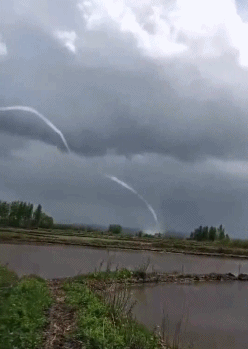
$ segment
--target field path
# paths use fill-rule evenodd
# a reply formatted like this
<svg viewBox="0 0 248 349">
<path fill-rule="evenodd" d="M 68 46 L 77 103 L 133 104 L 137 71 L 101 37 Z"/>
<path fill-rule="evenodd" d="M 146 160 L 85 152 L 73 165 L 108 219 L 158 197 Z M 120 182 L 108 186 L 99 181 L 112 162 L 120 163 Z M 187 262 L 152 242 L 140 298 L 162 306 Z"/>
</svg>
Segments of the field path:
<svg viewBox="0 0 248 349">
<path fill-rule="evenodd" d="M 41 349 L 82 349 L 84 348 L 83 343 L 75 340 L 71 340 L 67 338 L 67 335 L 73 331 L 76 327 L 76 315 L 74 310 L 64 303 L 66 297 L 65 292 L 62 288 L 62 282 L 58 280 L 48 280 L 48 286 L 52 297 L 54 302 L 49 312 L 49 323 L 44 334 L 44 344 Z"/>
</svg>

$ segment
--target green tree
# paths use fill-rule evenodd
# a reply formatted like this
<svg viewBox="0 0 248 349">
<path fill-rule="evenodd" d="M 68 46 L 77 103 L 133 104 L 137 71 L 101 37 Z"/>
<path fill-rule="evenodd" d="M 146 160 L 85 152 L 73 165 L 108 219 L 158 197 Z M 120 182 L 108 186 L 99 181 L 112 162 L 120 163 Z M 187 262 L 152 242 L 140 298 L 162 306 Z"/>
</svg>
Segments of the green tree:
<svg viewBox="0 0 248 349">
<path fill-rule="evenodd" d="M 110 225 L 109 228 L 109 232 L 113 233 L 114 234 L 121 234 L 122 232 L 122 227 L 119 225 Z"/>
<path fill-rule="evenodd" d="M 193 233 L 193 236 L 194 240 L 201 241 L 203 238 L 203 230 L 201 225 L 200 227 L 195 229 Z"/>
<path fill-rule="evenodd" d="M 50 229 L 53 227 L 53 218 L 49 216 L 44 213 L 41 213 L 41 217 L 39 225 L 41 228 L 45 228 Z"/>
<path fill-rule="evenodd" d="M 203 234 L 203 240 L 205 241 L 209 239 L 209 230 L 208 226 L 205 226 L 203 229 L 202 236 Z"/>
<path fill-rule="evenodd" d="M 217 234 L 217 229 L 215 227 L 211 226 L 209 230 L 209 240 L 214 241 L 216 240 Z"/>
<path fill-rule="evenodd" d="M 30 227 L 31 224 L 38 227 L 40 223 L 45 227 L 49 228 L 53 227 L 53 218 L 47 215 L 42 213 L 42 206 L 38 205 L 37 209 L 33 213 L 33 204 L 20 201 L 14 201 L 10 203 L 4 201 L 0 201 L 0 224 L 4 225 L 8 225 L 16 227 Z"/>
<path fill-rule="evenodd" d="M 19 206 L 20 202 L 18 201 L 12 201 L 10 205 L 9 222 L 10 226 L 13 226 L 18 227 L 19 213 Z"/>
<path fill-rule="evenodd" d="M 201 225 L 198 229 L 198 241 L 202 241 L 203 239 L 203 229 Z"/>
<path fill-rule="evenodd" d="M 223 224 L 221 224 L 218 229 L 218 231 L 219 237 L 218 235 L 219 239 L 220 240 L 224 240 L 225 238 L 225 230 L 222 225 Z"/>
<path fill-rule="evenodd" d="M 19 200 L 18 204 L 17 217 L 17 224 L 18 228 L 20 226 L 24 226 L 25 224 L 25 213 L 27 204 L 26 203 L 21 201 L 21 203 Z"/>
<path fill-rule="evenodd" d="M 26 227 L 30 227 L 32 219 L 33 213 L 33 204 L 29 203 L 26 205 L 25 212 L 25 225 Z"/>
<path fill-rule="evenodd" d="M 10 208 L 10 204 L 8 202 L 4 201 L 5 202 L 0 201 L 0 223 L 6 225 L 8 224 Z"/>
<path fill-rule="evenodd" d="M 42 214 L 42 206 L 39 204 L 36 210 L 35 210 L 33 215 L 34 219 L 34 226 L 37 227 L 39 226 Z"/>
</svg>

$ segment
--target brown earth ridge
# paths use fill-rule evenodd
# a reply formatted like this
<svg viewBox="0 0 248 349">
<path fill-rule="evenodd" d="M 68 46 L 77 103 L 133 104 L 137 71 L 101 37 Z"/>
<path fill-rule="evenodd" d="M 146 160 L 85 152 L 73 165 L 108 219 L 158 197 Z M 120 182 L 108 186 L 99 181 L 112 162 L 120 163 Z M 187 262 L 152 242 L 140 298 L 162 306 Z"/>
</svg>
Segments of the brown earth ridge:
<svg viewBox="0 0 248 349">
<path fill-rule="evenodd" d="M 148 273 L 136 272 L 132 277 L 123 279 L 117 279 L 105 278 L 97 280 L 96 278 L 90 279 L 85 274 L 85 279 L 88 286 L 96 290 L 114 283 L 125 284 L 132 286 L 132 285 L 147 284 L 170 283 L 190 284 L 199 282 L 203 282 L 222 281 L 220 282 L 229 281 L 248 281 L 248 274 L 240 274 L 237 276 L 231 273 L 219 274 L 220 273 L 198 274 L 180 274 L 175 272 L 173 273 L 162 273 L 154 272 Z M 61 281 L 65 280 L 74 279 L 78 277 L 54 279 L 52 281 Z M 81 274 L 79 278 L 83 277 Z"/>
</svg>

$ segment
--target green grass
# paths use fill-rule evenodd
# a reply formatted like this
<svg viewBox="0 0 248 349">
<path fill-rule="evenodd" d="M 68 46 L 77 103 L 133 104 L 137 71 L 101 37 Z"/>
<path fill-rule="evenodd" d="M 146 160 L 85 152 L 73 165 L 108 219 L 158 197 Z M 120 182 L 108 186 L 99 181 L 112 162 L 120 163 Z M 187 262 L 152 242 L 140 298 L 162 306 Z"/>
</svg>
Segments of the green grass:
<svg viewBox="0 0 248 349">
<path fill-rule="evenodd" d="M 118 315 L 112 312 L 110 306 L 102 301 L 99 296 L 89 290 L 84 282 L 79 282 L 74 280 L 73 282 L 67 282 L 63 285 L 66 292 L 68 305 L 72 306 L 77 311 L 77 330 L 73 335 L 76 339 L 81 341 L 85 344 L 87 348 L 98 349 L 148 349 L 154 349 L 159 347 L 157 338 L 150 333 L 145 327 L 137 323 L 132 319 L 127 317 Z"/>
<path fill-rule="evenodd" d="M 35 348 L 41 344 L 43 335 L 43 329 L 47 322 L 45 312 L 51 304 L 51 300 L 47 286 L 45 281 L 38 277 L 25 277 L 19 280 L 15 274 L 15 273 L 8 271 L 6 267 L 0 266 L 0 348 L 7 349 L 28 349 Z"/>
<path fill-rule="evenodd" d="M 9 287 L 17 283 L 18 279 L 17 275 L 13 271 L 7 270 L 9 269 L 5 266 L 0 265 L 0 289 L 4 287 Z"/>
</svg>

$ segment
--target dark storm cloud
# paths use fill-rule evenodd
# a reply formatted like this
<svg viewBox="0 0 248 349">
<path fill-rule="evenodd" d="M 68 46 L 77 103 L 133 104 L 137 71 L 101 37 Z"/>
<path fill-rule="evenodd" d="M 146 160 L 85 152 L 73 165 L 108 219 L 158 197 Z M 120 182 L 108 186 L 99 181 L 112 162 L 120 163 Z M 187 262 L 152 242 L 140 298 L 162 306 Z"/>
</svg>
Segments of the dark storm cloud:
<svg viewBox="0 0 248 349">
<path fill-rule="evenodd" d="M 173 74 L 166 74 L 151 60 L 142 58 L 134 48 L 130 51 L 127 42 L 123 44 L 123 52 L 133 52 L 132 60 L 137 66 L 137 71 L 126 67 L 121 72 L 119 61 L 115 59 L 111 68 L 111 57 L 115 58 L 116 52 L 109 53 L 107 66 L 99 67 L 84 67 L 84 60 L 80 62 L 53 38 L 36 26 L 20 22 L 3 33 L 8 49 L 8 57 L 0 64 L 0 97 L 3 105 L 20 104 L 33 106 L 61 127 L 73 151 L 86 156 L 96 156 L 106 154 L 108 149 L 112 149 L 118 154 L 128 156 L 145 153 L 155 153 L 173 156 L 183 161 L 194 161 L 210 156 L 221 158 L 233 158 L 242 159 L 247 156 L 247 148 L 243 142 L 247 135 L 245 116 L 246 112 L 238 107 L 234 100 L 230 99 L 229 89 L 220 89 L 201 77 L 197 69 L 189 64 L 190 74 L 198 77 L 188 88 L 196 93 L 195 98 L 186 98 L 178 92 L 173 81 Z M 30 135 L 33 126 L 34 130 L 32 137 L 48 143 L 51 135 L 39 130 L 34 124 L 20 128 L 21 119 L 16 124 L 10 119 L 9 124 L 7 119 L 0 121 L 2 130 L 15 133 L 19 131 L 24 136 Z M 81 55 L 85 54 L 85 60 L 94 60 L 99 55 L 95 49 L 88 51 L 82 48 Z M 200 100 L 201 93 L 220 96 L 218 100 Z M 173 63 L 168 60 L 170 71 L 176 72 L 178 60 Z M 109 43 L 102 31 L 104 43 Z M 239 70 L 232 61 L 233 68 Z M 96 35 L 101 36 L 99 31 Z"/>
<path fill-rule="evenodd" d="M 57 221 L 66 220 L 73 222 L 131 225 L 138 228 L 153 227 L 153 221 L 145 206 L 135 195 L 103 177 L 103 172 L 115 176 L 129 184 L 153 206 L 163 227 L 189 232 L 198 226 L 224 224 L 232 236 L 245 236 L 246 216 L 248 195 L 245 169 L 243 178 L 239 177 L 239 166 L 246 168 L 247 150 L 247 69 L 240 64 L 240 59 L 245 62 L 246 32 L 244 26 L 240 35 L 239 21 L 227 22 L 225 33 L 223 18 L 236 18 L 230 1 L 215 3 L 211 0 L 202 2 L 201 8 L 209 6 L 209 33 L 203 34 L 197 23 L 204 23 L 205 10 L 196 9 L 198 15 L 189 20 L 186 6 L 178 19 L 183 21 L 176 41 L 186 45 L 189 50 L 176 55 L 170 55 L 171 46 L 165 42 L 173 27 L 166 31 L 165 16 L 144 22 L 138 27 L 132 17 L 142 21 L 143 12 L 153 13 L 151 4 L 160 4 L 160 0 L 153 2 L 132 2 L 131 6 L 141 7 L 139 16 L 128 17 L 129 30 L 125 30 L 126 22 L 111 19 L 119 10 L 115 8 L 104 11 L 109 2 L 92 1 L 93 13 L 90 20 L 82 17 L 77 7 L 77 1 L 38 1 L 26 1 L 26 5 L 16 0 L 3 0 L 4 17 L 0 24 L 0 42 L 6 43 L 7 55 L 0 55 L 0 106 L 25 105 L 32 107 L 52 121 L 64 134 L 72 151 L 81 156 L 62 154 L 50 145 L 60 148 L 61 142 L 58 136 L 36 117 L 22 112 L 0 113 L 0 199 L 19 199 L 43 204 L 45 212 L 53 215 Z M 142 28 L 147 28 L 152 37 L 147 37 Z M 117 3 L 125 10 L 126 2 Z M 225 171 L 227 160 L 233 160 Z M 215 34 L 215 26 L 223 26 Z M 186 2 L 176 1 L 183 8 Z M 217 158 L 218 167 L 212 158 Z"/>
<path fill-rule="evenodd" d="M 169 159 L 165 160 L 162 156 L 158 156 L 149 163 L 142 164 L 136 161 L 131 162 L 128 166 L 117 166 L 116 157 L 99 158 L 91 162 L 85 160 L 81 162 L 75 157 L 65 157 L 50 147 L 39 155 L 39 148 L 33 144 L 32 150 L 27 153 L 23 152 L 23 156 L 16 158 L 6 166 L 1 162 L 1 181 L 3 181 L 5 190 L 12 191 L 17 198 L 42 204 L 45 211 L 53 215 L 56 220 L 69 219 L 73 222 L 110 224 L 114 222 L 139 228 L 153 227 L 153 219 L 144 204 L 132 193 L 105 178 L 101 174 L 111 167 L 107 164 L 112 160 L 115 165 L 115 171 L 111 170 L 113 174 L 133 187 L 152 205 L 156 212 L 162 229 L 172 229 L 188 233 L 200 225 L 211 225 L 216 226 L 223 223 L 230 235 L 238 237 L 246 234 L 247 219 L 246 218 L 248 190 L 246 178 L 241 178 L 218 171 L 209 163 L 204 163 L 200 166 L 179 163 Z M 98 171 L 99 167 L 103 170 Z"/>
<path fill-rule="evenodd" d="M 27 113 L 27 111 L 19 110 L 0 110 L 0 131 L 10 135 L 15 135 L 19 137 L 30 138 L 28 139 L 39 140 L 46 143 L 57 146 L 63 151 L 65 151 L 65 146 L 57 133 L 56 133 L 41 120 L 36 120 L 38 116 L 33 113 Z"/>
<path fill-rule="evenodd" d="M 13 159 L 13 151 L 17 151 L 16 150 L 25 148 L 25 140 L 21 137 L 15 137 L 13 140 L 13 137 L 4 133 L 0 132 L 1 145 L 0 148 L 0 158 L 4 158 L 4 159 L 9 161 L 9 160 Z"/>
<path fill-rule="evenodd" d="M 242 190 L 234 184 L 235 178 L 226 180 L 221 174 L 218 179 L 215 175 L 211 175 L 207 178 L 201 177 L 203 183 L 202 187 L 198 185 L 192 185 L 189 180 L 186 185 L 179 182 L 172 190 L 167 199 L 163 199 L 161 210 L 165 219 L 165 224 L 173 227 L 178 230 L 190 231 L 192 226 L 197 227 L 200 225 L 211 225 L 216 226 L 225 222 L 229 221 L 227 225 L 232 234 L 236 235 L 235 229 L 243 234 L 246 230 L 246 220 L 244 219 L 247 208 L 247 197 L 248 191 L 246 185 Z M 234 221 L 229 220 L 229 217 L 235 217 Z"/>
</svg>

